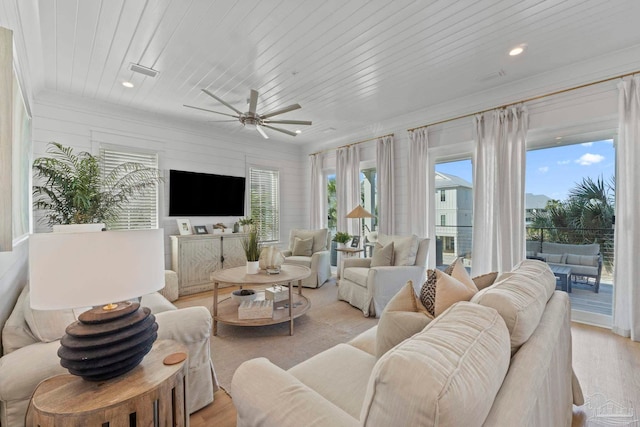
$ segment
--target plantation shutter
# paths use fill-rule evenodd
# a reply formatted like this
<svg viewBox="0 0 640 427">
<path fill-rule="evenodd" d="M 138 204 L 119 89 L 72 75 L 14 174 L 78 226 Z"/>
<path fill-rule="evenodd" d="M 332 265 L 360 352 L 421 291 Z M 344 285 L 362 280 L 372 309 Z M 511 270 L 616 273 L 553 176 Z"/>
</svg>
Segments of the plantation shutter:
<svg viewBox="0 0 640 427">
<path fill-rule="evenodd" d="M 146 191 L 144 195 L 137 196 L 128 201 L 121 212 L 117 220 L 108 224 L 110 230 L 156 229 L 158 225 L 158 192 L 157 185 L 155 191 Z M 158 157 L 156 153 L 143 153 L 112 149 L 103 147 L 100 151 L 102 164 L 101 169 L 104 176 L 107 176 L 114 168 L 123 163 L 132 162 L 139 163 L 147 167 L 154 168 L 158 168 Z"/>
<path fill-rule="evenodd" d="M 260 242 L 275 242 L 279 240 L 279 171 L 275 170 L 270 170 L 250 168 L 250 193 L 249 210 L 253 219 L 257 226 L 258 233 Z"/>
</svg>

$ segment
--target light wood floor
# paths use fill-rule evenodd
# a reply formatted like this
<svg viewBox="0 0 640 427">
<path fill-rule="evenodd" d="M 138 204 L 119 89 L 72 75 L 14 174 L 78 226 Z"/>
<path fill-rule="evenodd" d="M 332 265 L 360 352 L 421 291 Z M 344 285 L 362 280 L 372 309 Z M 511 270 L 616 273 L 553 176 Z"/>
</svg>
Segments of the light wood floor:
<svg viewBox="0 0 640 427">
<path fill-rule="evenodd" d="M 626 408 L 633 407 L 636 414 L 640 413 L 640 343 L 629 340 L 618 336 L 605 329 L 574 323 L 572 327 L 573 359 L 574 370 L 581 384 L 586 399 L 599 393 L 605 398 L 621 405 Z M 206 427 L 214 425 L 218 427 L 236 427 L 236 411 L 230 397 L 221 390 L 216 393 L 214 402 L 190 416 L 191 427 Z M 586 410 L 582 408 L 574 408 L 573 427 L 585 426 Z"/>
</svg>

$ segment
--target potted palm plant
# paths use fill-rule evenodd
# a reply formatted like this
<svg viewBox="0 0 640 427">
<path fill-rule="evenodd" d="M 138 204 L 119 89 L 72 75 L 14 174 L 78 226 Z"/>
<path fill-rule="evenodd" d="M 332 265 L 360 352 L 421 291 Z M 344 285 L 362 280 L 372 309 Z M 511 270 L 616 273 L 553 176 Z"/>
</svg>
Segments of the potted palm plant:
<svg viewBox="0 0 640 427">
<path fill-rule="evenodd" d="M 247 259 L 247 263 L 246 267 L 247 271 L 247 274 L 256 274 L 259 272 L 259 268 L 260 246 L 258 238 L 258 233 L 256 229 L 251 229 L 246 237 L 242 241 L 242 245 Z"/>
<path fill-rule="evenodd" d="M 150 168 L 136 162 L 124 162 L 105 175 L 100 168 L 100 156 L 94 156 L 87 152 L 74 153 L 71 147 L 65 147 L 58 143 L 53 142 L 48 145 L 47 152 L 50 156 L 37 158 L 33 163 L 34 179 L 36 183 L 33 187 L 33 204 L 35 209 L 43 211 L 42 220 L 53 226 L 61 224 L 95 224 L 104 223 L 108 225 L 116 219 L 129 200 L 154 188 L 161 180 L 158 169 Z"/>
</svg>

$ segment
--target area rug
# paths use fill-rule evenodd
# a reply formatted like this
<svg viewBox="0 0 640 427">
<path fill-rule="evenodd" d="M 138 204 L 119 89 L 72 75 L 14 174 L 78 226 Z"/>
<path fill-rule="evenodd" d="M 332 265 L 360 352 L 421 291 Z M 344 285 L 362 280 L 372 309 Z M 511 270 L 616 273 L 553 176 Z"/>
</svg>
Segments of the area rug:
<svg viewBox="0 0 640 427">
<path fill-rule="evenodd" d="M 360 333 L 377 324 L 377 318 L 365 318 L 360 310 L 343 301 L 338 301 L 335 279 L 316 289 L 303 288 L 303 294 L 311 301 L 311 307 L 305 314 L 294 320 L 294 336 L 289 336 L 289 323 L 256 327 L 243 327 L 218 324 L 218 335 L 211 338 L 211 352 L 215 370 L 220 384 L 224 389 L 229 390 L 233 373 L 242 362 L 259 357 L 265 357 L 285 370 L 337 344 L 346 342 Z M 201 305 L 212 311 L 212 291 L 176 300 L 174 304 L 180 308 Z M 230 295 L 223 295 L 219 298 L 228 298 Z"/>
</svg>

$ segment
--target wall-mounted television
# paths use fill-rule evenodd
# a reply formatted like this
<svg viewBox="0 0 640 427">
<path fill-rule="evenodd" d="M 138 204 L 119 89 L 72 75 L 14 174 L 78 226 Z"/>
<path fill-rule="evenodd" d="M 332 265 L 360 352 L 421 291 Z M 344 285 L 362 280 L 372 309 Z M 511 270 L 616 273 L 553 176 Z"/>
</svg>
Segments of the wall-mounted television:
<svg viewBox="0 0 640 427">
<path fill-rule="evenodd" d="M 170 170 L 169 177 L 169 216 L 244 216 L 245 194 L 245 178 L 241 177 L 181 171 L 175 170 Z"/>
</svg>

